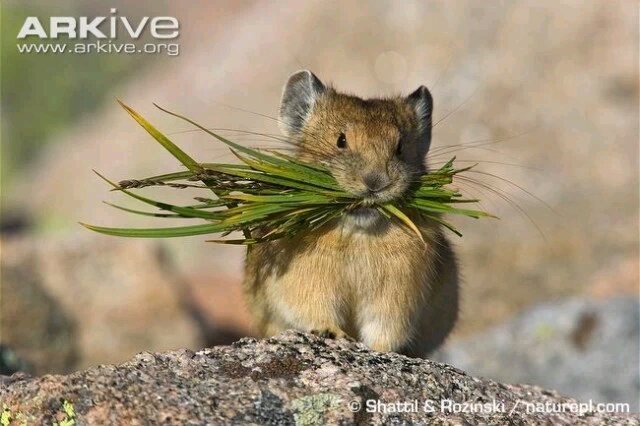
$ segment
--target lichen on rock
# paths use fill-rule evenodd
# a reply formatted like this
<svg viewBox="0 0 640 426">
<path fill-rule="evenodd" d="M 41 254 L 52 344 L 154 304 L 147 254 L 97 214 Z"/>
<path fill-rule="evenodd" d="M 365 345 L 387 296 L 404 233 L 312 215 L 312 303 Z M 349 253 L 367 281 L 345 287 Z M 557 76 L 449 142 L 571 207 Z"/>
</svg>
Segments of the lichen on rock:
<svg viewBox="0 0 640 426">
<path fill-rule="evenodd" d="M 221 346 L 196 352 L 185 350 L 162 353 L 142 353 L 123 365 L 105 365 L 64 376 L 31 377 L 19 374 L 3 378 L 0 389 L 0 400 L 7 407 L 38 423 L 54 423 L 65 401 L 72 405 L 77 424 L 123 424 L 140 423 L 165 424 L 403 424 L 640 424 L 638 417 L 622 413 L 612 414 L 586 412 L 526 413 L 527 404 L 569 404 L 577 402 L 555 392 L 528 385 L 510 385 L 473 377 L 451 366 L 427 360 L 412 359 L 393 353 L 377 353 L 354 341 L 326 339 L 315 335 L 289 331 L 273 338 L 259 340 L 246 338 L 228 346 Z M 447 404 L 498 406 L 485 412 L 439 409 L 443 402 Z M 425 409 L 430 403 L 435 409 Z"/>
</svg>

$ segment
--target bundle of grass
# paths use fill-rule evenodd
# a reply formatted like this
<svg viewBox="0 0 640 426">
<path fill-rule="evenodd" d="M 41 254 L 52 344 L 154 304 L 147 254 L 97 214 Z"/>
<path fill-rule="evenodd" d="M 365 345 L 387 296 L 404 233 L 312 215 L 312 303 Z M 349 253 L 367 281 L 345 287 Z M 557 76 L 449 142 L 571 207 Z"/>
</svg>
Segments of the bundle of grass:
<svg viewBox="0 0 640 426">
<path fill-rule="evenodd" d="M 235 231 L 241 231 L 244 237 L 239 239 L 222 239 L 210 240 L 219 243 L 248 245 L 291 236 L 316 229 L 341 216 L 350 210 L 363 206 L 364 200 L 342 189 L 327 169 L 320 165 L 307 163 L 275 150 L 256 150 L 237 144 L 178 114 L 158 108 L 195 126 L 228 146 L 242 164 L 198 163 L 178 147 L 130 107 L 120 103 L 127 112 L 157 141 L 185 166 L 187 170 L 134 180 L 125 180 L 116 184 L 99 175 L 114 188 L 142 202 L 156 207 L 160 212 L 141 211 L 110 204 L 115 207 L 131 213 L 164 218 L 187 218 L 204 220 L 208 223 L 190 226 L 142 229 L 130 228 L 111 228 L 82 224 L 91 230 L 114 236 L 161 238 L 213 234 L 220 234 L 224 237 Z M 455 207 L 456 204 L 473 203 L 479 200 L 466 199 L 455 189 L 448 187 L 457 175 L 474 166 L 457 169 L 453 166 L 455 157 L 437 170 L 426 173 L 409 190 L 402 199 L 372 206 L 390 220 L 398 220 L 422 238 L 421 232 L 410 217 L 414 213 L 438 222 L 461 237 L 461 232 L 441 217 L 445 212 L 475 218 L 494 216 L 482 211 Z M 152 200 L 135 193 L 130 190 L 149 186 L 167 186 L 175 188 L 197 187 L 213 192 L 214 198 L 196 197 L 197 204 L 180 206 Z"/>
</svg>

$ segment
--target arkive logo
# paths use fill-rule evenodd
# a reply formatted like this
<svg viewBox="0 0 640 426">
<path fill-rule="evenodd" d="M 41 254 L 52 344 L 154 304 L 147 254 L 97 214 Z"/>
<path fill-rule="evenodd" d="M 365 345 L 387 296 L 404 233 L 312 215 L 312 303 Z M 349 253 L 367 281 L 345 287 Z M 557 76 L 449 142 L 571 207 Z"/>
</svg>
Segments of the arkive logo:
<svg viewBox="0 0 640 426">
<path fill-rule="evenodd" d="M 70 39 L 85 39 L 92 37 L 99 39 L 116 39 L 121 36 L 127 36 L 132 39 L 136 40 L 147 31 L 155 39 L 176 39 L 179 35 L 179 23 L 177 18 L 168 16 L 154 17 L 143 16 L 139 21 L 129 19 L 124 16 L 118 16 L 117 9 L 111 8 L 110 16 L 86 17 L 64 17 L 58 16 L 49 18 L 48 32 L 38 17 L 30 16 L 26 18 L 18 34 L 16 39 L 24 39 L 28 37 L 37 37 L 41 39 L 56 39 L 61 36 L 65 36 Z"/>
<path fill-rule="evenodd" d="M 35 16 L 27 17 L 17 35 L 16 49 L 22 54 L 76 54 L 80 55 L 93 54 L 165 54 L 169 56 L 179 56 L 180 46 L 175 39 L 179 36 L 180 25 L 177 18 L 171 16 L 145 17 L 134 19 L 119 15 L 117 9 L 111 7 L 109 16 L 86 17 L 54 16 L 48 18 L 48 22 Z"/>
</svg>

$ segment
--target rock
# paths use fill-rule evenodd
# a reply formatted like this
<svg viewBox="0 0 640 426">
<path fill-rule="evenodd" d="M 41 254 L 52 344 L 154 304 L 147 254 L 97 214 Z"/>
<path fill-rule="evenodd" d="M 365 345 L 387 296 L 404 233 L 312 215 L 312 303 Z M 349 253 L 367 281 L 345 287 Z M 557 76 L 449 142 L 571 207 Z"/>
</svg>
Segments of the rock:
<svg viewBox="0 0 640 426">
<path fill-rule="evenodd" d="M 427 360 L 412 359 L 392 353 L 384 354 L 373 352 L 361 344 L 345 340 L 332 340 L 292 331 L 270 339 L 260 340 L 245 338 L 231 345 L 194 352 L 187 350 L 163 353 L 143 353 L 119 366 L 106 365 L 65 376 L 47 376 L 35 379 L 20 374 L 4 380 L 4 387 L 0 389 L 0 399 L 6 406 L 5 414 L 39 424 L 74 419 L 79 424 L 275 424 L 479 424 L 640 424 L 638 416 L 589 412 L 577 413 L 525 413 L 526 404 L 575 404 L 574 400 L 534 386 L 502 384 L 473 377 L 451 366 Z M 449 400 L 458 403 L 497 403 L 496 411 L 483 413 L 440 411 L 440 404 Z M 387 412 L 368 412 L 367 407 L 379 404 L 386 404 Z M 423 411 L 421 403 L 431 400 L 436 408 L 432 413 Z M 404 407 L 404 412 L 391 412 L 393 407 Z M 417 400 L 419 404 L 414 413 L 412 403 Z"/>
<path fill-rule="evenodd" d="M 17 372 L 31 371 L 31 367 L 29 363 L 23 358 L 19 356 L 10 348 L 4 344 L 0 344 L 0 375 L 11 375 Z"/>
<path fill-rule="evenodd" d="M 2 317 L 0 324 L 0 363 L 2 374 L 19 370 L 40 373 L 49 371 L 62 372 L 72 371 L 78 357 L 76 322 L 46 288 L 41 278 L 34 273 L 38 261 L 32 251 L 22 251 L 15 245 L 4 240 L 2 245 L 3 251 L 1 259 L 2 279 L 0 310 Z"/>
<path fill-rule="evenodd" d="M 208 347 L 220 345 L 228 345 L 243 337 L 253 337 L 258 335 L 247 307 L 245 301 L 241 285 L 241 281 L 238 277 L 232 278 L 219 273 L 205 274 L 192 273 L 185 275 L 186 280 L 183 292 L 189 304 L 189 309 L 194 315 L 203 331 L 204 346 Z"/>
<path fill-rule="evenodd" d="M 185 347 L 200 348 L 202 333 L 185 304 L 181 290 L 181 276 L 164 255 L 159 242 L 106 238 L 88 233 L 82 237 L 66 238 L 24 238 L 3 240 L 1 264 L 3 274 L 2 303 L 2 342 L 32 364 L 36 373 L 65 372 L 101 363 L 123 362 L 141 350 L 159 351 Z"/>
<path fill-rule="evenodd" d="M 637 297 L 638 291 L 638 278 L 640 270 L 640 259 L 636 253 L 630 253 L 628 256 L 618 259 L 618 261 L 604 268 L 598 273 L 594 277 L 588 288 L 588 293 L 591 297 L 602 299 L 620 295 L 629 295 Z"/>
<path fill-rule="evenodd" d="M 468 338 L 451 342 L 440 353 L 435 355 L 436 359 L 451 364 L 472 374 L 506 382 L 529 383 L 554 389 L 583 401 L 593 400 L 600 402 L 628 402 L 633 412 L 640 410 L 640 373 L 638 369 L 640 362 L 640 308 L 637 298 L 617 297 L 606 300 L 593 300 L 580 298 L 545 304 L 534 308 L 504 324 Z"/>
</svg>

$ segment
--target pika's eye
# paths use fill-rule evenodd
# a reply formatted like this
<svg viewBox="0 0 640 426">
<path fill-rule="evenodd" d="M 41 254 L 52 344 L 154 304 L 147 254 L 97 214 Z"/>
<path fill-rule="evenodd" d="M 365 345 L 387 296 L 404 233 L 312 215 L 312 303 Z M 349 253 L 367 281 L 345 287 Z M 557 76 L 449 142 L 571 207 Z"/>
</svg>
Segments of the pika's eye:
<svg viewBox="0 0 640 426">
<path fill-rule="evenodd" d="M 344 133 L 340 133 L 339 138 L 338 136 L 337 142 L 336 144 L 338 148 L 342 148 L 340 149 L 346 148 L 347 144 L 347 142 L 346 137 Z"/>
<path fill-rule="evenodd" d="M 396 155 L 401 155 L 402 153 L 403 145 L 402 140 L 399 140 L 396 149 Z"/>
</svg>

